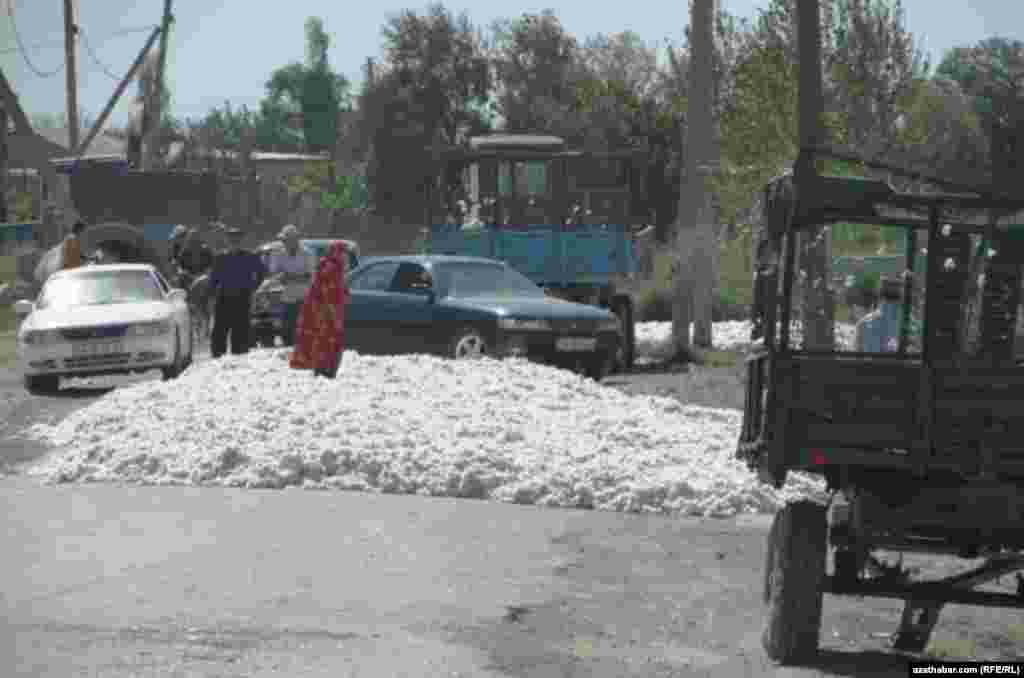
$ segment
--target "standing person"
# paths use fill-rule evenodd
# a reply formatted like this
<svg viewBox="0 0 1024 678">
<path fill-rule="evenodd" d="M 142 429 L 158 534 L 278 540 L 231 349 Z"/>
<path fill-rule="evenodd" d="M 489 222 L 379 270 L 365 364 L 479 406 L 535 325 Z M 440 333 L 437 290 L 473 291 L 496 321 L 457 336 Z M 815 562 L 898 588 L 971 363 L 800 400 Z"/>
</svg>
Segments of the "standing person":
<svg viewBox="0 0 1024 678">
<path fill-rule="evenodd" d="M 266 270 L 261 259 L 256 255 L 243 249 L 241 244 L 243 232 L 237 228 L 228 229 L 230 244 L 228 251 L 219 257 L 209 279 L 209 293 L 216 300 L 211 338 L 211 355 L 217 359 L 226 352 L 228 334 L 230 334 L 231 352 L 235 355 L 247 353 L 249 348 L 249 332 L 252 295 L 262 282 L 266 274 Z"/>
<path fill-rule="evenodd" d="M 896 279 L 882 279 L 879 295 L 880 304 L 876 310 L 864 316 L 856 325 L 855 334 L 857 351 L 862 352 L 880 353 L 897 351 L 902 321 L 902 284 Z"/>
<path fill-rule="evenodd" d="M 179 259 L 188 231 L 187 227 L 179 224 L 175 226 L 169 239 L 169 243 L 168 260 L 171 264 L 173 269 L 177 269 Z"/>
<path fill-rule="evenodd" d="M 345 308 L 351 298 L 346 279 L 347 259 L 346 245 L 342 242 L 335 240 L 326 256 L 322 258 L 312 284 L 307 293 L 297 322 L 296 345 L 290 357 L 290 367 L 297 369 L 310 369 L 318 376 L 334 378 L 340 365 L 344 344 L 344 326 Z"/>
<path fill-rule="evenodd" d="M 62 246 L 62 259 L 61 266 L 63 270 L 78 268 L 82 265 L 82 251 L 81 236 L 86 229 L 86 225 L 83 221 L 79 220 L 74 223 L 70 234 L 65 239 Z"/>
<path fill-rule="evenodd" d="M 284 246 L 284 252 L 275 252 L 270 255 L 268 268 L 272 279 L 283 286 L 282 301 L 284 305 L 284 315 L 282 319 L 282 338 L 285 346 L 295 345 L 296 325 L 301 307 L 312 278 L 317 269 L 317 258 L 307 254 L 300 248 L 300 235 L 296 226 L 289 224 L 284 227 L 278 236 Z"/>
</svg>

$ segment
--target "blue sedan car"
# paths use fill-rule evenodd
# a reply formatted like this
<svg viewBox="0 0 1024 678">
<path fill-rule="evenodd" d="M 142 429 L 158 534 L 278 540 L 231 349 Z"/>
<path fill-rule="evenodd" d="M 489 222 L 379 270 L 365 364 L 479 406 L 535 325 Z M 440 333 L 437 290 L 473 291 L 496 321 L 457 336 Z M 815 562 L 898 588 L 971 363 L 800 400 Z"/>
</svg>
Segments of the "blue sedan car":
<svg viewBox="0 0 1024 678">
<path fill-rule="evenodd" d="M 493 357 L 518 356 L 558 366 L 577 369 L 598 380 L 608 373 L 619 345 L 619 324 L 616 316 L 607 310 L 548 297 L 540 287 L 502 262 L 481 258 L 431 255 L 366 258 L 350 275 L 351 301 L 346 318 L 346 347 L 365 354 L 396 354 L 429 353 L 460 359 L 489 355 Z"/>
</svg>

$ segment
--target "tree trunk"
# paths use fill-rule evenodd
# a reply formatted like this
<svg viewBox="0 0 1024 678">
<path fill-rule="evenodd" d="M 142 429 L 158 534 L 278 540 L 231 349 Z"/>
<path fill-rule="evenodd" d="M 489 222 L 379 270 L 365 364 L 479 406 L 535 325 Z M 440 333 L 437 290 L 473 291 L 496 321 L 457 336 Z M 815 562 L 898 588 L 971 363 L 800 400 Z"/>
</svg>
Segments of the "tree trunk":
<svg viewBox="0 0 1024 678">
<path fill-rule="evenodd" d="M 0 223 L 8 223 L 7 196 L 8 162 L 9 159 L 7 138 L 8 134 L 8 119 L 6 109 L 0 104 Z"/>
<path fill-rule="evenodd" d="M 673 332 L 677 354 L 688 352 L 690 348 L 690 323 L 694 324 L 693 345 L 709 349 L 712 343 L 711 328 L 714 280 L 717 270 L 712 261 L 718 256 L 715 206 L 708 178 L 718 165 L 716 154 L 714 108 L 714 27 L 718 6 L 717 0 L 693 0 L 691 7 L 691 41 L 692 49 L 689 74 L 690 103 L 687 114 L 685 171 L 683 176 L 677 222 L 677 257 L 674 277 Z"/>
<path fill-rule="evenodd" d="M 831 229 L 818 226 L 807 227 L 801 205 L 799 219 L 803 227 L 800 240 L 803 266 L 797 269 L 802 281 L 803 301 L 802 305 L 803 347 L 830 350 L 834 349 L 834 323 L 835 307 L 831 278 Z M 824 103 L 822 75 L 820 9 L 818 0 L 798 0 L 799 83 L 799 129 L 801 146 L 805 148 L 821 145 L 825 140 L 823 121 Z M 817 163 L 812 155 L 801 153 L 794 171 L 798 190 L 798 204 L 804 205 L 806 200 L 812 200 L 818 170 Z M 801 195 L 799 191 L 808 192 L 812 195 Z"/>
</svg>

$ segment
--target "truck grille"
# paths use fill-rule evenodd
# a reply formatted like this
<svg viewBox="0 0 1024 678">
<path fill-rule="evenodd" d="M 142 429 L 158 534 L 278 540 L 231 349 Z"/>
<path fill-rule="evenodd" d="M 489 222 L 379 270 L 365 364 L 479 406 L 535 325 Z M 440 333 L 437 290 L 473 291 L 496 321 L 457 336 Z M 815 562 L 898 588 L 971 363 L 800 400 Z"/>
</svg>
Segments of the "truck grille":
<svg viewBox="0 0 1024 678">
<path fill-rule="evenodd" d="M 126 335 L 130 326 L 126 324 L 73 328 L 61 330 L 61 334 L 65 339 L 74 341 L 122 337 Z"/>
</svg>

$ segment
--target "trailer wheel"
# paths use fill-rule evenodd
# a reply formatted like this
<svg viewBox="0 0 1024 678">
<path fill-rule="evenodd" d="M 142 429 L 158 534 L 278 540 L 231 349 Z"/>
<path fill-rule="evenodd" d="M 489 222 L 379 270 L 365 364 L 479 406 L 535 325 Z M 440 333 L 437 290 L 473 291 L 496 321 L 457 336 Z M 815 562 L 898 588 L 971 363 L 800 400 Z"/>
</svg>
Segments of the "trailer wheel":
<svg viewBox="0 0 1024 678">
<path fill-rule="evenodd" d="M 768 607 L 766 625 L 762 639 L 764 648 L 771 659 L 782 664 L 789 664 L 812 657 L 817 653 L 822 616 L 823 590 L 827 551 L 827 524 L 825 507 L 810 501 L 803 500 L 788 504 L 776 513 L 769 537 L 764 597 Z"/>
<path fill-rule="evenodd" d="M 617 370 L 626 371 L 633 368 L 635 361 L 635 336 L 634 311 L 632 301 L 628 296 L 618 295 L 613 299 L 611 309 L 620 322 L 620 340 L 621 344 L 615 360 L 615 366 Z"/>
</svg>

